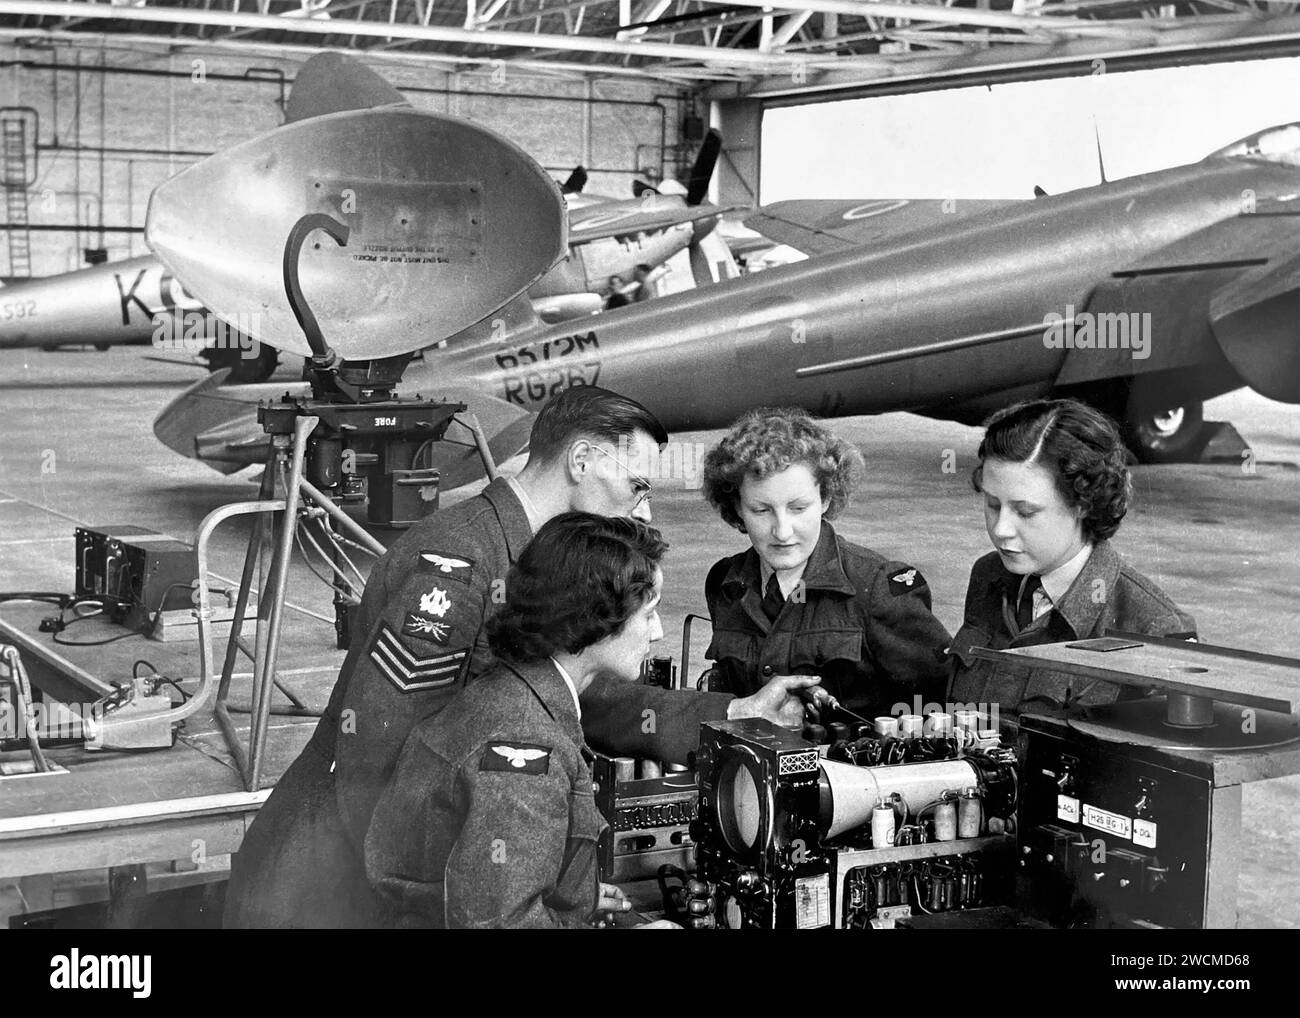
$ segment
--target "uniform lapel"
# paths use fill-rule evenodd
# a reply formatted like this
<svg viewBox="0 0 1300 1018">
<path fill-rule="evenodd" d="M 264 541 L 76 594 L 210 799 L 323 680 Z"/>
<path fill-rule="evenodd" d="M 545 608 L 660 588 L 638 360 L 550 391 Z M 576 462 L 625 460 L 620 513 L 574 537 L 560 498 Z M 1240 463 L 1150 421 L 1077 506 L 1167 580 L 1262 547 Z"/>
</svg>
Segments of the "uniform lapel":
<svg viewBox="0 0 1300 1018">
<path fill-rule="evenodd" d="M 829 523 L 822 521 L 818 542 L 806 566 L 801 580 L 806 590 L 830 591 L 852 596 L 857 590 L 847 576 L 834 530 Z"/>
<path fill-rule="evenodd" d="M 720 586 L 725 596 L 738 606 L 761 633 L 767 634 L 773 626 L 762 609 L 762 595 L 759 559 L 756 550 L 751 546 L 746 552 L 732 561 Z"/>
<path fill-rule="evenodd" d="M 1056 611 L 1073 630 L 1074 638 L 1080 638 L 1093 633 L 1098 626 L 1107 604 L 1115 589 L 1120 574 L 1120 558 L 1106 540 L 1096 542 L 1084 567 L 1055 607 Z"/>
</svg>

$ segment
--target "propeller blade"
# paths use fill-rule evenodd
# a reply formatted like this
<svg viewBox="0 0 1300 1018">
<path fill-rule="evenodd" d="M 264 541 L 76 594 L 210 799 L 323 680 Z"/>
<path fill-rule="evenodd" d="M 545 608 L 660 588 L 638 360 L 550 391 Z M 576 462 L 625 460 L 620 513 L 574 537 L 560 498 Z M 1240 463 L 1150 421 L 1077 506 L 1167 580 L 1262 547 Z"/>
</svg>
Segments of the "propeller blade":
<svg viewBox="0 0 1300 1018">
<path fill-rule="evenodd" d="M 706 197 L 722 146 L 722 137 L 716 130 L 710 129 L 707 133 L 693 167 L 689 181 L 686 200 L 689 207 L 701 204 Z"/>
<path fill-rule="evenodd" d="M 475 415 L 487 441 L 495 462 L 499 465 L 527 448 L 533 419 L 532 414 L 515 405 L 470 388 L 450 386 L 437 390 L 437 398 L 465 403 Z M 446 441 L 433 443 L 419 463 L 438 468 L 441 474 L 440 485 L 446 491 L 480 479 L 484 476 L 482 462 L 470 432 L 455 418 L 446 435 Z"/>
<path fill-rule="evenodd" d="M 579 164 L 574 168 L 566 179 L 560 186 L 563 194 L 573 194 L 583 192 L 588 180 L 588 174 L 585 168 Z"/>
</svg>

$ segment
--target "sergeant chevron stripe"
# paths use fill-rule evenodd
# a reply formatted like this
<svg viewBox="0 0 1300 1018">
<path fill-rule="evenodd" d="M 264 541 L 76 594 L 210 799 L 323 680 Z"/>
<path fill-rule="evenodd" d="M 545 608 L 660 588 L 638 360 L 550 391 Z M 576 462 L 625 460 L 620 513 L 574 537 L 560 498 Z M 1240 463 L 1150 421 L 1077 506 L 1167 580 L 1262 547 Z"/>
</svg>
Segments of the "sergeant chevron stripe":
<svg viewBox="0 0 1300 1018">
<path fill-rule="evenodd" d="M 403 692 L 425 690 L 449 685 L 455 682 L 462 662 L 468 653 L 468 649 L 446 654 L 423 657 L 414 654 L 405 647 L 387 623 L 381 623 L 370 649 L 369 658 L 381 672 Z"/>
</svg>

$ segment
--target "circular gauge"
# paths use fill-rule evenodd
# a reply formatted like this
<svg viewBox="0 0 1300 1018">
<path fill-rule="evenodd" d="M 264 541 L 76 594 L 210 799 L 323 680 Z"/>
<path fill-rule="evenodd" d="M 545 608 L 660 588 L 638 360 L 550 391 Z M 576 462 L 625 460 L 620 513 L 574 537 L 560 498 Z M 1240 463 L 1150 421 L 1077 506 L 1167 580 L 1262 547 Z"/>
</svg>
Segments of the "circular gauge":
<svg viewBox="0 0 1300 1018">
<path fill-rule="evenodd" d="M 772 811 L 760 763 L 751 750 L 733 746 L 719 769 L 714 809 L 717 825 L 729 849 L 741 858 L 751 858 L 763 850 L 770 839 L 768 829 L 771 823 Z"/>
</svg>

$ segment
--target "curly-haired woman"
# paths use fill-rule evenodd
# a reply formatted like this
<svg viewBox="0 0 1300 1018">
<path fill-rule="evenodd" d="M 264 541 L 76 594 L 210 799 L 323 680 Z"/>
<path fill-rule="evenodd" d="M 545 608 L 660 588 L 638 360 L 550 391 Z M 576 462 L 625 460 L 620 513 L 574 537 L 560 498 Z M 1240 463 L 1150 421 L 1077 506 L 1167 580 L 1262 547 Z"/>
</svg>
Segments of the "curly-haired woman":
<svg viewBox="0 0 1300 1018">
<path fill-rule="evenodd" d="M 499 662 L 437 715 L 417 725 L 406 740 L 395 771 L 374 812 L 365 842 L 366 873 L 386 907 L 389 924 L 402 927 L 583 927 L 600 911 L 624 911 L 627 902 L 615 888 L 598 882 L 596 846 L 604 822 L 594 803 L 590 758 L 580 727 L 579 695 L 598 674 L 634 682 L 652 643 L 663 636 L 657 609 L 663 584 L 660 563 L 667 546 L 656 530 L 634 521 L 570 511 L 547 522 L 523 551 L 507 577 L 505 606 L 488 624 L 489 643 Z"/>
<path fill-rule="evenodd" d="M 1127 695 L 1116 684 L 1043 670 L 1026 673 L 972 657 L 972 647 L 1001 649 L 1099 637 L 1110 628 L 1145 635 L 1193 638 L 1195 623 L 1155 583 L 1128 565 L 1109 544 L 1127 510 L 1131 487 L 1122 440 L 1109 418 L 1077 400 L 1041 400 L 1018 404 L 990 418 L 971 481 L 983 497 L 986 528 L 995 550 L 977 561 L 972 569 L 966 598 L 964 622 L 953 641 L 954 669 L 949 698 L 956 703 L 995 705 L 1005 733 L 1014 732 L 1020 711 L 1035 704 L 1070 705 L 1108 704 Z"/>
<path fill-rule="evenodd" d="M 867 717 L 890 712 L 902 700 L 911 714 L 915 695 L 928 702 L 942 695 L 947 676 L 944 652 L 950 639 L 931 611 L 930 592 L 919 570 L 839 537 L 830 523 L 845 507 L 861 474 L 862 458 L 856 449 L 800 409 L 755 409 L 740 418 L 704 459 L 704 494 L 726 523 L 749 536 L 750 549 L 715 563 L 706 579 L 706 597 L 715 633 L 706 655 L 715 663 L 714 684 L 743 697 L 778 675 L 820 675 L 823 686 L 850 710 Z"/>
</svg>

